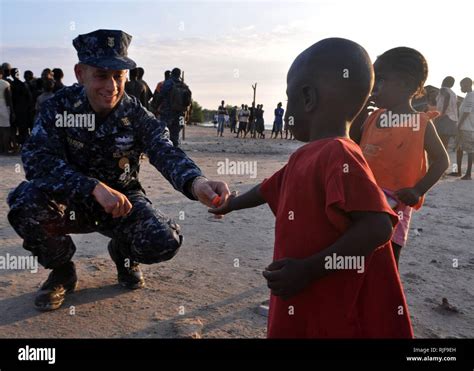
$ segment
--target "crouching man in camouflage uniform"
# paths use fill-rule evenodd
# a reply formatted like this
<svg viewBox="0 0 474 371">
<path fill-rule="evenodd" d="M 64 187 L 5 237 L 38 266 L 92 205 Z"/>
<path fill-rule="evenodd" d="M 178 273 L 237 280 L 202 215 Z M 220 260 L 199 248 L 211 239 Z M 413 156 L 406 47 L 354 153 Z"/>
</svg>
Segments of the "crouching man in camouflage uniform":
<svg viewBox="0 0 474 371">
<path fill-rule="evenodd" d="M 59 308 L 63 304 L 66 294 L 76 289 L 77 279 L 74 264 L 71 260 L 76 248 L 69 234 L 98 232 L 111 238 L 108 250 L 117 267 L 119 284 L 134 289 L 144 287 L 144 280 L 138 263 L 151 264 L 171 259 L 177 253 L 183 239 L 178 225 L 153 208 L 138 180 L 140 155 L 146 153 L 151 164 L 179 191 L 189 198 L 211 207 L 214 196 L 219 195 L 223 203 L 230 191 L 225 183 L 206 179 L 196 164 L 181 150 L 172 145 L 166 125 L 159 121 L 136 100 L 124 93 L 127 70 L 137 66 L 126 55 L 131 36 L 121 31 L 99 30 L 88 34 L 78 36 L 72 43 L 78 52 L 79 62 L 74 68 L 79 84 L 63 89 L 52 98 L 44 102 L 30 139 L 23 146 L 22 157 L 27 180 L 9 193 L 8 202 L 10 209 L 8 216 L 11 225 L 24 240 L 23 247 L 34 254 L 44 267 L 52 270 L 47 280 L 39 290 L 35 299 L 35 307 L 40 310 L 51 310 Z"/>
</svg>

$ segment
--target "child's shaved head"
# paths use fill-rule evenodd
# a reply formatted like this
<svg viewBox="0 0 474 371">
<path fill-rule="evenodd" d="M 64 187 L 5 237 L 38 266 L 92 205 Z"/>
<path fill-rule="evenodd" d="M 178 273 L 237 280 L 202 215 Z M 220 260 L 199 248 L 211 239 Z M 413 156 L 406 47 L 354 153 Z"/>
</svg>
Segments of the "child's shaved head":
<svg viewBox="0 0 474 371">
<path fill-rule="evenodd" d="M 331 130 L 330 125 L 337 125 L 339 131 L 358 114 L 365 103 L 373 87 L 374 75 L 371 61 L 365 49 L 353 41 L 340 38 L 328 38 L 320 41 L 302 52 L 294 61 L 288 73 L 287 80 L 288 87 L 287 89 L 288 99 L 287 116 L 289 123 L 294 125 L 293 130 L 297 139 L 304 141 L 310 140 L 310 133 L 320 130 L 327 132 Z"/>
</svg>

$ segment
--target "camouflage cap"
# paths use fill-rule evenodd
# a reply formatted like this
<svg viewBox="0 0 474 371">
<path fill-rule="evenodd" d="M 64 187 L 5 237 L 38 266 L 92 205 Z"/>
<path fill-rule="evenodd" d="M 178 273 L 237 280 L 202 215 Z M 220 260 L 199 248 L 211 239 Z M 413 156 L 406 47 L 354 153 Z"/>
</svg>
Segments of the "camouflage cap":
<svg viewBox="0 0 474 371">
<path fill-rule="evenodd" d="M 86 34 L 80 35 L 73 40 L 73 44 L 78 54 L 79 62 L 85 64 L 101 68 L 115 70 L 123 70 L 136 68 L 136 63 L 131 59 L 127 57 L 127 50 L 133 36 L 119 30 L 107 30 L 101 29 Z"/>
</svg>

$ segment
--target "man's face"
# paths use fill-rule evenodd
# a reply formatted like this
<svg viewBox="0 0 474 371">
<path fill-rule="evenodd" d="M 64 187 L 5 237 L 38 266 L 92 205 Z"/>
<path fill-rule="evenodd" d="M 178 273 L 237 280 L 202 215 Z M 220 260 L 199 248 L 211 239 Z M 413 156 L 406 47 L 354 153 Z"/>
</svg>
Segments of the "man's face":
<svg viewBox="0 0 474 371">
<path fill-rule="evenodd" d="M 53 75 L 52 72 L 45 70 L 43 70 L 41 75 L 42 79 L 46 80 L 49 79 L 53 79 Z"/>
<path fill-rule="evenodd" d="M 472 82 L 471 82 L 468 80 L 462 80 L 460 84 L 461 87 L 461 91 L 464 93 L 470 92 L 472 89 Z"/>
<path fill-rule="evenodd" d="M 123 96 L 126 79 L 126 70 L 107 70 L 91 66 L 83 65 L 76 65 L 75 71 L 78 82 L 84 86 L 89 102 L 96 113 L 101 114 L 108 114 L 119 102 Z"/>
</svg>

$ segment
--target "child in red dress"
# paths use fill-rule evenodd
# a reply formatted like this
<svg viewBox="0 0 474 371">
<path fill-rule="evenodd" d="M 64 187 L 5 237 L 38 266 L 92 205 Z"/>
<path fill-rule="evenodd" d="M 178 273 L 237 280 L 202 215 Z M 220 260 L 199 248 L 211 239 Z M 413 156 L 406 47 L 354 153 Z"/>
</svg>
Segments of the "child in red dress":
<svg viewBox="0 0 474 371">
<path fill-rule="evenodd" d="M 271 292 L 268 326 L 268 338 L 411 338 L 413 334 L 408 311 L 390 243 L 391 234 L 398 219 L 375 180 L 357 144 L 348 138 L 348 129 L 351 122 L 365 104 L 373 85 L 374 77 L 370 59 L 365 50 L 359 45 L 349 40 L 333 38 L 323 40 L 313 45 L 298 56 L 289 70 L 287 78 L 287 116 L 293 119 L 293 131 L 296 139 L 309 143 L 297 150 L 283 168 L 245 194 L 229 197 L 222 206 L 208 211 L 222 215 L 232 211 L 268 203 L 276 217 L 274 259 L 263 273 Z"/>
</svg>

